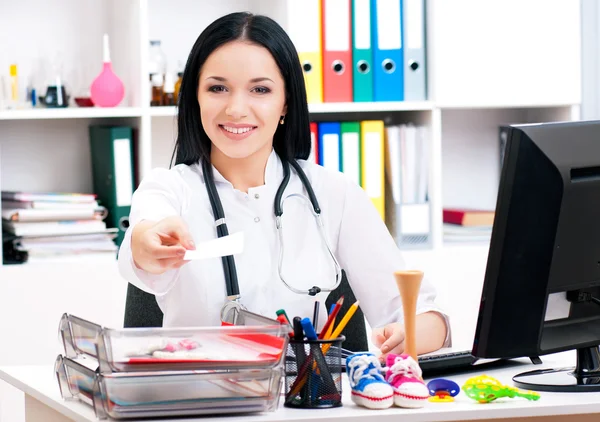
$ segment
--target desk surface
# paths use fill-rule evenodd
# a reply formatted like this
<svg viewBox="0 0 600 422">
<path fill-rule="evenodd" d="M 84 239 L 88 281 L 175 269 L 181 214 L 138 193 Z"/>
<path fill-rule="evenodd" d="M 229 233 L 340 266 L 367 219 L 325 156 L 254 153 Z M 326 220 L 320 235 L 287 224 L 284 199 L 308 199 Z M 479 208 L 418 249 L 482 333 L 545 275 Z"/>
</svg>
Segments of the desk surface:
<svg viewBox="0 0 600 422">
<path fill-rule="evenodd" d="M 291 409 L 281 406 L 277 411 L 252 415 L 236 416 L 236 420 L 251 422 L 259 421 L 361 421 L 368 417 L 377 417 L 379 422 L 390 421 L 397 422 L 400 415 L 404 422 L 474 420 L 504 418 L 585 414 L 600 413 L 600 393 L 552 393 L 542 392 L 540 400 L 533 402 L 522 399 L 502 399 L 494 403 L 486 404 L 479 404 L 466 397 L 462 392 L 456 397 L 454 403 L 427 403 L 424 409 L 403 409 L 395 407 L 376 411 L 358 407 L 351 402 L 348 383 L 344 379 L 343 390 L 343 407 L 323 410 L 309 410 Z M 75 401 L 66 401 L 61 398 L 57 381 L 52 366 L 0 366 L 0 378 L 53 409 L 73 420 L 86 422 L 97 420 L 91 407 Z M 534 369 L 574 366 L 576 356 L 570 352 L 543 357 L 543 365 L 533 366 L 525 360 L 519 360 L 509 366 L 466 373 L 449 377 L 461 386 L 468 377 L 484 373 L 497 378 L 504 384 L 512 385 L 512 376 L 518 373 Z M 224 417 L 204 417 L 200 418 L 169 419 L 170 422 L 190 422 L 196 420 L 204 422 L 222 421 Z"/>
</svg>

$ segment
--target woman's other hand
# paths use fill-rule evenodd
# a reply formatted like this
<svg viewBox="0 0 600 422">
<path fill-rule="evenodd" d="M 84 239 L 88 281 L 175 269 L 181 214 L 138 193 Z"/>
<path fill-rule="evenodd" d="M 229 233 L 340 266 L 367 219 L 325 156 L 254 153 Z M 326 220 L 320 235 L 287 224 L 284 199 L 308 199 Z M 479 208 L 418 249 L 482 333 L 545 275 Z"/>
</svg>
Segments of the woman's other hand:
<svg viewBox="0 0 600 422">
<path fill-rule="evenodd" d="M 381 352 L 380 359 L 385 359 L 388 353 L 400 354 L 404 352 L 405 342 L 404 344 L 405 337 L 405 333 L 403 325 L 399 323 L 392 323 L 382 327 L 374 329 L 372 333 L 372 340 L 375 346 L 379 348 Z"/>
</svg>

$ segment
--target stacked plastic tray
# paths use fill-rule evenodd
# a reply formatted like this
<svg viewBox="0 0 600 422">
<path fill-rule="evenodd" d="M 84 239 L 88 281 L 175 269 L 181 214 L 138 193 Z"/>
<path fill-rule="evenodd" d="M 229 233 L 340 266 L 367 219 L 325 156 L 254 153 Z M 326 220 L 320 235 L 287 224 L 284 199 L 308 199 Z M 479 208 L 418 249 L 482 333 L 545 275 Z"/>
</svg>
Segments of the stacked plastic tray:
<svg viewBox="0 0 600 422">
<path fill-rule="evenodd" d="M 278 408 L 288 328 L 277 324 L 267 325 L 194 328 L 141 328 L 109 329 L 66 313 L 60 321 L 60 333 L 64 348 L 64 355 L 59 355 L 54 366 L 63 398 L 79 400 L 93 407 L 98 418 L 120 419 L 270 411 Z"/>
</svg>

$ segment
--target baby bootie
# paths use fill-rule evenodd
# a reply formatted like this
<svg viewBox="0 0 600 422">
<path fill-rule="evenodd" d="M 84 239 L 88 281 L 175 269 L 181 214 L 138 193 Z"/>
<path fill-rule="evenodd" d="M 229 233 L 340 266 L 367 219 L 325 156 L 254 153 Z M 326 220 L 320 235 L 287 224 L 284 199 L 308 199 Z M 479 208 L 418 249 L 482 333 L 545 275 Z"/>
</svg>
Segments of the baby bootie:
<svg viewBox="0 0 600 422">
<path fill-rule="evenodd" d="M 374 354 L 366 352 L 354 354 L 346 358 L 346 370 L 352 391 L 351 396 L 353 402 L 357 405 L 372 409 L 385 409 L 391 407 L 394 403 L 394 392 L 391 386 L 386 382 L 382 372 L 382 368 L 378 359 Z"/>
<path fill-rule="evenodd" d="M 393 387 L 394 393 L 394 405 L 407 408 L 419 408 L 424 406 L 429 396 L 429 392 L 427 387 L 421 378 L 422 372 L 416 361 L 410 356 L 405 354 L 399 355 L 389 353 L 386 360 L 387 368 L 387 372 L 385 377 L 389 384 Z"/>
</svg>

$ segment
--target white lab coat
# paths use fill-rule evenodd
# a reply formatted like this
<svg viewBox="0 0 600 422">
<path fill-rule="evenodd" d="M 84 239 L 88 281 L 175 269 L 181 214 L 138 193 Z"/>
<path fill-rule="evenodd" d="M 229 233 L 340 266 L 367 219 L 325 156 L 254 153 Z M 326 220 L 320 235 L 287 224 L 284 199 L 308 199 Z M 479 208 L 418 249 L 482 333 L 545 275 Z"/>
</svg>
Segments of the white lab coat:
<svg viewBox="0 0 600 422">
<path fill-rule="evenodd" d="M 155 168 L 142 182 L 133 196 L 130 217 L 130 226 L 119 251 L 119 269 L 124 278 L 142 290 L 156 295 L 158 303 L 164 314 L 163 327 L 220 325 L 220 311 L 226 296 L 222 258 L 191 261 L 179 269 L 168 271 L 161 275 L 152 275 L 136 267 L 131 255 L 131 230 L 141 220 L 157 220 L 174 215 L 182 216 L 196 244 L 216 238 L 215 224 L 200 164 L 190 166 L 178 165 L 171 169 Z M 311 162 L 298 160 L 312 186 L 321 207 L 326 236 L 370 325 L 376 327 L 402 321 L 402 303 L 393 275 L 394 271 L 406 268 L 402 255 L 371 201 L 362 188 L 339 172 L 333 172 Z M 273 150 L 266 165 L 264 185 L 248 189 L 248 193 L 237 190 L 214 168 L 214 179 L 223 207 L 230 234 L 244 232 L 244 251 L 235 257 L 242 304 L 249 310 L 274 318 L 277 310 L 283 308 L 289 317 L 312 317 L 314 301 L 310 296 L 293 293 L 281 281 L 278 270 L 279 249 L 274 213 L 274 197 L 283 177 L 283 166 Z M 324 246 L 310 204 L 292 197 L 283 203 L 284 240 L 283 275 L 287 282 L 297 288 L 330 287 L 335 281 L 334 265 Z M 426 277 L 422 283 L 416 312 L 440 311 L 434 302 L 435 290 Z M 292 193 L 306 193 L 296 172 L 290 167 L 291 177 L 283 198 Z M 324 291 L 315 297 L 321 301 L 320 326 L 326 321 L 325 297 Z"/>
</svg>

